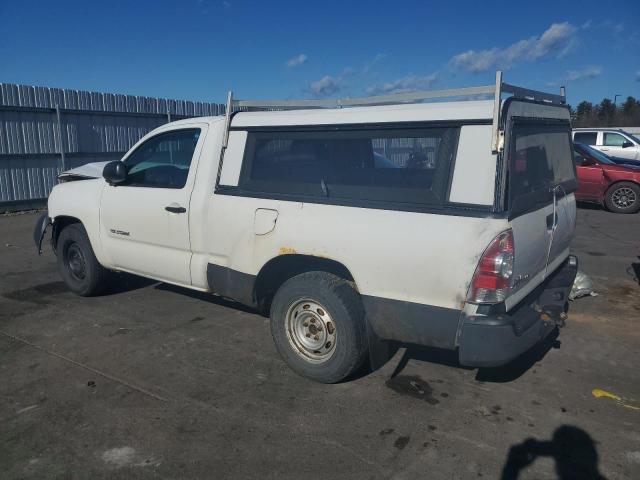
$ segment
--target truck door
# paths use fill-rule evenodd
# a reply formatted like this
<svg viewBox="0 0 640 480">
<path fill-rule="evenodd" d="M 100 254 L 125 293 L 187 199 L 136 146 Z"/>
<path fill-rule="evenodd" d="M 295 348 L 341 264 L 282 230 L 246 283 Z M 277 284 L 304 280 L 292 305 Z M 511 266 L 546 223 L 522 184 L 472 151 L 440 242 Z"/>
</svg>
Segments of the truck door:
<svg viewBox="0 0 640 480">
<path fill-rule="evenodd" d="M 574 232 L 576 215 L 574 191 L 577 186 L 571 150 L 571 135 L 568 121 L 533 118 L 515 118 L 511 124 L 510 139 L 508 151 L 508 181 L 509 211 L 514 238 L 515 259 L 514 264 L 514 293 L 507 300 L 507 309 L 512 307 L 545 279 L 568 255 L 570 242 Z"/>
<path fill-rule="evenodd" d="M 190 265 L 191 253 L 189 233 L 189 212 L 191 193 L 194 185 L 197 162 L 205 134 L 205 125 L 196 124 L 170 129 L 159 133 L 143 142 L 123 160 L 127 168 L 127 181 L 115 186 L 107 185 L 103 191 L 100 210 L 101 239 L 106 253 L 110 258 L 113 266 L 119 269 L 185 285 L 191 285 Z"/>
</svg>

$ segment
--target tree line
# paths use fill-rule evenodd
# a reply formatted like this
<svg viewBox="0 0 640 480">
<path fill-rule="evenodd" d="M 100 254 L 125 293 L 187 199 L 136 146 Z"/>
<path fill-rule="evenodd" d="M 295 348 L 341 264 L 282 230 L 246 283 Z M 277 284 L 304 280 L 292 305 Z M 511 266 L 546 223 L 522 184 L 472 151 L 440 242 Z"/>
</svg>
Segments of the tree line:
<svg viewBox="0 0 640 480">
<path fill-rule="evenodd" d="M 614 104 L 612 100 L 608 98 L 604 98 L 599 104 L 595 104 L 585 101 L 580 102 L 575 109 L 570 106 L 572 122 L 573 127 L 623 127 L 627 126 L 640 127 L 640 102 L 630 95 L 626 100 L 619 105 Z"/>
</svg>

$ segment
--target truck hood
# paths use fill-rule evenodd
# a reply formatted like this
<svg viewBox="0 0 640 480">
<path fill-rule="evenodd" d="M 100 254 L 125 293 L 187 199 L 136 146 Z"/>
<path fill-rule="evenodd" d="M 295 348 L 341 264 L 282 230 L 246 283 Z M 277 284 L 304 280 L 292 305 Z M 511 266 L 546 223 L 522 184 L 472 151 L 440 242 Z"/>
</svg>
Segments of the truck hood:
<svg viewBox="0 0 640 480">
<path fill-rule="evenodd" d="M 79 167 L 68 170 L 63 172 L 58 175 L 58 179 L 62 181 L 69 181 L 93 178 L 101 178 L 104 167 L 110 161 L 104 161 L 102 162 L 98 162 L 88 163 Z"/>
</svg>

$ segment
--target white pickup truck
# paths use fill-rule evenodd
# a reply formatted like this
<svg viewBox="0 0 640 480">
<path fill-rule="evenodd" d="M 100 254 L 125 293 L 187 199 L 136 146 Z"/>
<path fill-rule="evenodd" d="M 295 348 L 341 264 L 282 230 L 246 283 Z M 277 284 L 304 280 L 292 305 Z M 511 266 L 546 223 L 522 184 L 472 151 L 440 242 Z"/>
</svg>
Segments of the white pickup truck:
<svg viewBox="0 0 640 480">
<path fill-rule="evenodd" d="M 245 101 L 229 99 L 226 116 L 188 119 L 163 125 L 145 136 L 120 160 L 101 166 L 88 166 L 65 174 L 48 199 L 48 211 L 39 219 L 34 235 L 39 250 L 48 226 L 53 225 L 51 239 L 62 277 L 71 290 L 82 296 L 95 295 L 107 287 L 113 271 L 123 271 L 234 299 L 269 314 L 274 342 L 283 357 L 296 372 L 321 382 L 343 381 L 366 361 L 371 343 L 389 340 L 457 350 L 461 364 L 472 366 L 501 366 L 533 346 L 565 320 L 568 295 L 577 270 L 577 258 L 568 255 L 576 218 L 570 120 L 564 97 L 507 85 L 498 71 L 496 85 L 345 100 Z M 492 95 L 492 100 L 424 103 L 431 98 Z"/>
</svg>

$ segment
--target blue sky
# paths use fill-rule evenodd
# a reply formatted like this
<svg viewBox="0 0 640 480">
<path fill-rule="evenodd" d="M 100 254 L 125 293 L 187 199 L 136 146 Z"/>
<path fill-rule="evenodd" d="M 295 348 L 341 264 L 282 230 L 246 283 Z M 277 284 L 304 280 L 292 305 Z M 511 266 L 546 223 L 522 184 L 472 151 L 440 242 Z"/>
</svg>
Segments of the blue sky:
<svg viewBox="0 0 640 480">
<path fill-rule="evenodd" d="M 209 0 L 155 1 L 62 1 L 0 0 L 0 82 L 17 83 L 140 95 L 222 102 L 230 88 L 238 98 L 291 98 L 360 95 L 421 89 L 492 84 L 497 67 L 504 70 L 506 82 L 552 91 L 566 84 L 570 104 L 584 99 L 595 101 L 618 94 L 640 97 L 640 1 L 537 1 L 493 3 L 486 1 L 292 1 Z"/>
</svg>

